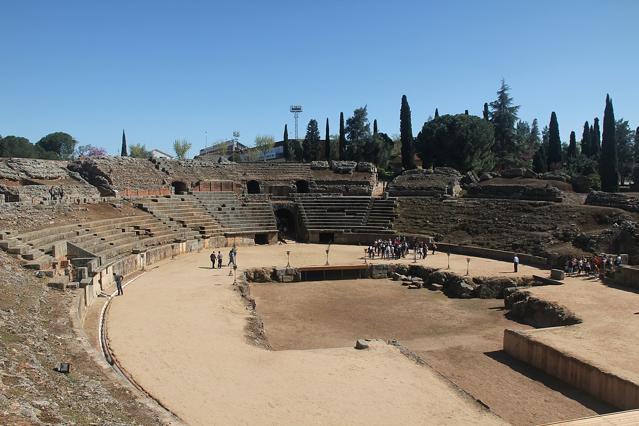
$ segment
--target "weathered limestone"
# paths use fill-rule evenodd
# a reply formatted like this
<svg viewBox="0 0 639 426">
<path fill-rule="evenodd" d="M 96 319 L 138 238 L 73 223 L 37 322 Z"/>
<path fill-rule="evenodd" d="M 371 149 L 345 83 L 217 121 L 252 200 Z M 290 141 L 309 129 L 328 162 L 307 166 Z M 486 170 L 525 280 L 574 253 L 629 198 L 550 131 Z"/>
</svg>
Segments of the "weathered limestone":
<svg viewBox="0 0 639 426">
<path fill-rule="evenodd" d="M 388 191 L 391 196 L 427 196 L 434 197 L 451 196 L 455 197 L 459 195 L 461 191 L 460 181 L 462 176 L 455 169 L 441 167 L 433 170 L 422 170 L 418 169 L 406 171 L 396 178 L 389 184 Z"/>
</svg>

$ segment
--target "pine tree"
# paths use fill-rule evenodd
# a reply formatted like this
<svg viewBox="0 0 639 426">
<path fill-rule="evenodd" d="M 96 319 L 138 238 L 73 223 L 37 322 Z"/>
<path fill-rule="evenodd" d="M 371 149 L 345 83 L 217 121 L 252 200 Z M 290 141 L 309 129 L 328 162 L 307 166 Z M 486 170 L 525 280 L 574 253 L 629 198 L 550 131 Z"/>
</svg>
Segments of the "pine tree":
<svg viewBox="0 0 639 426">
<path fill-rule="evenodd" d="M 439 115 L 438 108 L 436 108 L 434 116 L 435 119 L 439 118 Z"/>
<path fill-rule="evenodd" d="M 590 154 L 591 144 L 591 132 L 589 124 L 587 120 L 584 124 L 581 142 L 581 152 L 584 156 L 589 157 L 590 157 L 591 153 Z"/>
<path fill-rule="evenodd" d="M 619 188 L 619 183 L 616 140 L 615 135 L 615 121 L 612 101 L 607 94 L 603 123 L 603 133 L 600 156 L 599 169 L 602 190 L 608 192 L 617 192 Z"/>
<path fill-rule="evenodd" d="M 401 150 L 402 165 L 405 170 L 413 169 L 415 168 L 414 155 L 414 143 L 411 120 L 411 111 L 405 95 L 403 95 L 401 100 L 400 117 L 400 128 Z M 436 109 L 436 117 L 438 113 Z"/>
<path fill-rule="evenodd" d="M 501 160 L 503 166 L 504 159 L 518 155 L 517 151 L 515 132 L 515 125 L 518 119 L 517 113 L 520 107 L 513 104 L 513 99 L 509 93 L 510 88 L 502 78 L 500 89 L 497 92 L 497 99 L 489 104 L 491 109 L 489 116 L 494 127 L 495 139 L 494 151 L 497 157 L 498 164 Z"/>
<path fill-rule="evenodd" d="M 374 119 L 373 126 L 373 136 L 376 136 L 378 134 L 378 130 L 377 119 Z"/>
<path fill-rule="evenodd" d="M 591 156 L 595 156 L 599 155 L 601 148 L 601 136 L 599 122 L 599 118 L 594 118 L 593 130 L 591 136 L 591 147 L 590 152 Z"/>
<path fill-rule="evenodd" d="M 128 155 L 128 149 L 126 140 L 125 131 L 123 130 L 122 136 L 121 155 L 123 157 L 129 156 Z"/>
<path fill-rule="evenodd" d="M 303 160 L 307 162 L 313 161 L 317 160 L 320 149 L 319 150 L 320 142 L 320 134 L 317 121 L 315 119 L 311 119 L 307 126 L 307 130 L 305 138 L 303 142 Z"/>
<path fill-rule="evenodd" d="M 329 120 L 327 117 L 326 121 L 325 130 L 325 146 L 324 144 L 325 152 L 325 160 L 330 162 L 331 158 L 331 146 L 330 141 L 329 124 Z"/>
<path fill-rule="evenodd" d="M 483 119 L 487 121 L 489 121 L 489 114 L 488 103 L 484 103 L 483 110 Z"/>
<path fill-rule="evenodd" d="M 553 167 L 561 166 L 561 143 L 557 117 L 554 111 L 551 113 L 551 117 L 549 127 L 549 139 L 548 161 L 549 169 L 553 170 Z"/>
<path fill-rule="evenodd" d="M 346 158 L 346 142 L 344 122 L 344 117 L 343 112 L 340 112 L 339 133 L 338 147 L 339 149 L 339 159 L 341 160 L 345 160 Z"/>
<path fill-rule="evenodd" d="M 288 136 L 287 124 L 285 124 L 284 132 L 283 137 L 283 154 L 286 161 L 290 161 L 291 159 L 291 150 L 289 141 Z"/>
<path fill-rule="evenodd" d="M 568 158 L 576 158 L 577 154 L 576 135 L 574 131 L 571 131 L 570 136 L 569 145 L 567 150 L 567 154 Z"/>
</svg>

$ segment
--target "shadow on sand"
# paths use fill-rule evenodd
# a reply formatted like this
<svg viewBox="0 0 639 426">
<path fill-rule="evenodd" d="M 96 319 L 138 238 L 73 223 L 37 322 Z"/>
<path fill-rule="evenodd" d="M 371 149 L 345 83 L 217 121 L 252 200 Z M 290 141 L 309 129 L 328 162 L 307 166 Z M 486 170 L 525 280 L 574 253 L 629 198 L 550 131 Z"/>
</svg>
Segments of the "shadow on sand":
<svg viewBox="0 0 639 426">
<path fill-rule="evenodd" d="M 583 392 L 527 364 L 512 357 L 502 350 L 499 351 L 485 352 L 484 355 L 511 368 L 513 370 L 527 377 L 532 380 L 536 381 L 553 390 L 581 404 L 585 407 L 594 411 L 599 414 L 605 414 L 618 411 L 618 409 Z"/>
</svg>

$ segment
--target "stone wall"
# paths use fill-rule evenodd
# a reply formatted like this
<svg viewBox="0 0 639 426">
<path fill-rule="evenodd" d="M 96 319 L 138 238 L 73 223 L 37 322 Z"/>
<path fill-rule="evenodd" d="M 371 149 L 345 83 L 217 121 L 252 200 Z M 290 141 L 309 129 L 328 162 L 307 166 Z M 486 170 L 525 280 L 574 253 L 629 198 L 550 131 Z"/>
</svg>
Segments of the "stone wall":
<svg viewBox="0 0 639 426">
<path fill-rule="evenodd" d="M 67 202 L 86 203 L 98 201 L 100 197 L 99 192 L 79 175 L 68 170 L 66 161 L 60 161 L 29 159 L 0 159 L 0 193 L 6 202 L 21 202 L 34 204 L 52 202 Z"/>
<path fill-rule="evenodd" d="M 632 212 L 639 212 L 639 198 L 619 193 L 610 193 L 598 191 L 591 191 L 586 199 L 586 204 L 591 205 L 610 207 L 617 208 Z"/>
<path fill-rule="evenodd" d="M 433 170 L 423 169 L 407 170 L 393 180 L 388 186 L 387 190 L 390 196 L 426 196 L 433 197 L 452 196 L 457 197 L 461 192 L 460 179 L 462 178 L 461 174 L 454 169 L 441 167 Z"/>
</svg>

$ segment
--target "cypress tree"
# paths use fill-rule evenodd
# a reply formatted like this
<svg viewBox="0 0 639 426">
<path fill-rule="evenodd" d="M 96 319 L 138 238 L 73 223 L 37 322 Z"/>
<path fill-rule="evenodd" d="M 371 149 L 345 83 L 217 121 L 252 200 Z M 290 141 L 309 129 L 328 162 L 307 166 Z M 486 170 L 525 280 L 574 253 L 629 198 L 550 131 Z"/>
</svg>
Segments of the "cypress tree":
<svg viewBox="0 0 639 426">
<path fill-rule="evenodd" d="M 561 143 L 557 117 L 554 111 L 551 113 L 551 117 L 549 127 L 549 138 L 548 161 L 549 169 L 552 169 L 552 165 L 557 165 L 557 163 L 561 164 Z"/>
<path fill-rule="evenodd" d="M 438 108 L 436 108 L 434 117 L 435 119 L 440 117 L 439 116 Z"/>
<path fill-rule="evenodd" d="M 639 165 L 639 126 L 638 126 L 635 132 L 634 145 L 634 160 L 637 165 Z"/>
<path fill-rule="evenodd" d="M 467 108 L 465 111 L 465 115 L 469 115 L 469 111 Z"/>
<path fill-rule="evenodd" d="M 591 132 L 589 124 L 587 120 L 584 124 L 584 125 L 581 142 L 581 151 L 584 156 L 589 157 L 590 157 L 591 153 L 590 154 L 591 142 Z"/>
<path fill-rule="evenodd" d="M 344 117 L 343 112 L 340 112 L 339 133 L 338 147 L 339 149 L 339 159 L 341 160 L 345 160 L 346 158 L 346 142 L 344 122 Z"/>
<path fill-rule="evenodd" d="M 290 161 L 291 157 L 290 152 L 290 146 L 288 136 L 287 124 L 285 124 L 284 132 L 283 137 L 283 154 L 286 161 Z"/>
<path fill-rule="evenodd" d="M 128 149 L 126 140 L 125 131 L 123 130 L 122 136 L 121 155 L 123 157 L 129 156 L 128 155 Z"/>
<path fill-rule="evenodd" d="M 599 123 L 599 119 L 595 117 L 593 127 L 593 131 L 591 137 L 591 148 L 590 150 L 591 156 L 596 156 L 600 153 L 601 147 L 601 136 Z"/>
<path fill-rule="evenodd" d="M 603 135 L 601 147 L 601 152 L 599 166 L 599 171 L 601 182 L 602 190 L 608 192 L 617 192 L 619 188 L 619 183 L 616 140 L 615 135 L 615 121 L 612 101 L 607 94 L 603 123 Z"/>
<path fill-rule="evenodd" d="M 568 148 L 567 153 L 568 158 L 574 158 L 578 155 L 577 154 L 576 135 L 574 131 L 571 131 L 570 136 L 570 140 Z"/>
<path fill-rule="evenodd" d="M 373 126 L 373 136 L 376 136 L 378 134 L 378 130 L 377 121 L 378 120 L 374 119 Z"/>
<path fill-rule="evenodd" d="M 329 120 L 327 117 L 326 121 L 325 130 L 325 160 L 330 162 L 331 158 L 331 150 L 330 141 L 329 124 Z"/>
<path fill-rule="evenodd" d="M 483 107 L 483 119 L 487 121 L 489 121 L 489 116 L 488 103 L 486 102 Z"/>
<path fill-rule="evenodd" d="M 533 171 L 537 173 L 544 173 L 548 171 L 547 164 L 547 159 L 546 152 L 544 144 L 540 144 L 538 148 L 533 157 Z"/>
<path fill-rule="evenodd" d="M 413 169 L 415 168 L 414 157 L 414 141 L 412 132 L 411 115 L 410 107 L 404 94 L 401 101 L 400 116 L 400 128 L 401 150 L 402 165 L 405 170 Z M 436 109 L 436 115 L 438 118 L 438 113 Z"/>
</svg>

